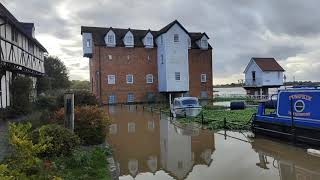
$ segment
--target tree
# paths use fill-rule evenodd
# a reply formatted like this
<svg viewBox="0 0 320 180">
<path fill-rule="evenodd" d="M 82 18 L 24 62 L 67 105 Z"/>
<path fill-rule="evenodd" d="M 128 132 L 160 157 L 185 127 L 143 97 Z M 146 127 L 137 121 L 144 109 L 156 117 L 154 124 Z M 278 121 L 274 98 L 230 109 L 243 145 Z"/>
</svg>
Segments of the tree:
<svg viewBox="0 0 320 180">
<path fill-rule="evenodd" d="M 47 90 L 52 90 L 69 88 L 70 87 L 70 83 L 67 69 L 63 62 L 57 57 L 51 56 L 49 56 L 44 59 L 45 75 L 45 76 L 38 79 L 38 83 L 37 88 L 39 93 L 43 92 Z"/>
<path fill-rule="evenodd" d="M 82 81 L 76 80 L 72 80 L 71 83 L 70 89 L 77 90 L 90 90 L 90 82 L 88 81 Z"/>
</svg>

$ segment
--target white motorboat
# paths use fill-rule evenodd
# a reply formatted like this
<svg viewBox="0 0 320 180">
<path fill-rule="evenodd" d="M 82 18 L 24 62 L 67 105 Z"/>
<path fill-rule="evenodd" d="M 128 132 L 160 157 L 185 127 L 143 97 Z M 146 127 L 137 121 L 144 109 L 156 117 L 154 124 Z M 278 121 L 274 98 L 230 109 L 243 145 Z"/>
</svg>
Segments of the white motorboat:
<svg viewBox="0 0 320 180">
<path fill-rule="evenodd" d="M 190 117 L 194 117 L 200 114 L 202 108 L 199 104 L 198 98 L 194 97 L 177 97 L 179 98 L 175 98 L 172 105 L 171 106 L 171 111 L 174 117 L 179 117 L 177 116 L 183 117 L 185 116 Z"/>
</svg>

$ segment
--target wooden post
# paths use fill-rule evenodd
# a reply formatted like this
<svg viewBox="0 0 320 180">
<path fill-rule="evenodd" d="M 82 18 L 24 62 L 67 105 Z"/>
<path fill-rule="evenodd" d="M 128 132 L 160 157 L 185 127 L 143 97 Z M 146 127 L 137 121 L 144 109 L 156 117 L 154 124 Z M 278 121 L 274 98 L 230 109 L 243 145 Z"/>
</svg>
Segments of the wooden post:
<svg viewBox="0 0 320 180">
<path fill-rule="evenodd" d="M 201 121 L 202 126 L 204 123 L 204 116 L 202 111 L 201 118 L 202 120 Z"/>
<path fill-rule="evenodd" d="M 72 93 L 65 93 L 64 100 L 65 117 L 65 121 L 64 123 L 65 127 L 69 129 L 73 132 L 74 132 L 74 94 Z"/>
</svg>

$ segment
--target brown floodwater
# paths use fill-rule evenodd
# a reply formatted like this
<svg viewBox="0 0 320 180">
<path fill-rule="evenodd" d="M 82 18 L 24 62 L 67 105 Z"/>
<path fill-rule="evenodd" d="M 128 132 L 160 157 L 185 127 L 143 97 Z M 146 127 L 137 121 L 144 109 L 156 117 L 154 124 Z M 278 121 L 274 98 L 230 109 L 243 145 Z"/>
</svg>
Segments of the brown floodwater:
<svg viewBox="0 0 320 180">
<path fill-rule="evenodd" d="M 212 179 L 223 180 L 320 180 L 320 158 L 307 154 L 305 149 L 295 147 L 282 143 L 262 138 L 248 139 L 245 133 L 234 132 L 228 131 L 224 137 L 224 131 L 214 132 L 207 130 L 202 130 L 198 125 L 194 124 L 183 125 L 175 121 L 171 121 L 166 115 L 144 111 L 141 106 L 136 109 L 135 106 L 111 106 L 105 108 L 113 120 L 108 133 L 107 140 L 113 147 L 115 160 L 119 168 L 120 178 L 124 180 L 131 179 L 145 180 L 154 179 L 163 180 L 167 179 L 212 180 Z"/>
</svg>

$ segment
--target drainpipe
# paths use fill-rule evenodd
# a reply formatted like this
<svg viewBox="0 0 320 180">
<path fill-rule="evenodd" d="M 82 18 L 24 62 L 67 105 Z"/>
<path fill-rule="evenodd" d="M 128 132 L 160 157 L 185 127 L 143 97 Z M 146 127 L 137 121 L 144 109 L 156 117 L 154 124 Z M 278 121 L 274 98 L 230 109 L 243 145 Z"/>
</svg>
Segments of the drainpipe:
<svg viewBox="0 0 320 180">
<path fill-rule="evenodd" d="M 99 46 L 98 45 L 99 49 L 99 93 L 100 105 L 102 105 L 102 93 L 101 90 L 102 92 L 101 83 L 101 49 L 100 51 L 101 47 Z"/>
</svg>

